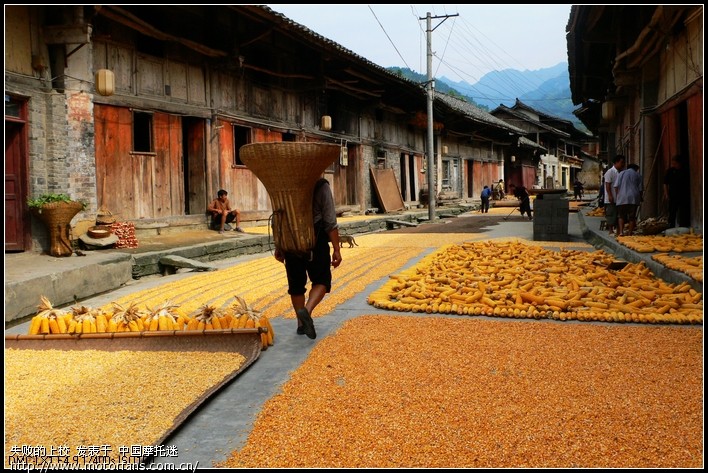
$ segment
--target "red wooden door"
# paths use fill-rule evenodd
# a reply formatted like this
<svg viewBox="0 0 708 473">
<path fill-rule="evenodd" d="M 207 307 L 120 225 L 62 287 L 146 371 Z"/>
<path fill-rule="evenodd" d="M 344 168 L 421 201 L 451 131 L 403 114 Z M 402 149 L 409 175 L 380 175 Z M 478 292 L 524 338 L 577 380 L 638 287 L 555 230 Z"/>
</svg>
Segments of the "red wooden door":
<svg viewBox="0 0 708 473">
<path fill-rule="evenodd" d="M 5 166 L 5 251 L 25 251 L 25 237 L 23 212 L 25 193 L 24 194 L 22 147 L 22 129 L 23 125 L 19 123 L 6 121 L 5 141 L 6 145 Z"/>
</svg>

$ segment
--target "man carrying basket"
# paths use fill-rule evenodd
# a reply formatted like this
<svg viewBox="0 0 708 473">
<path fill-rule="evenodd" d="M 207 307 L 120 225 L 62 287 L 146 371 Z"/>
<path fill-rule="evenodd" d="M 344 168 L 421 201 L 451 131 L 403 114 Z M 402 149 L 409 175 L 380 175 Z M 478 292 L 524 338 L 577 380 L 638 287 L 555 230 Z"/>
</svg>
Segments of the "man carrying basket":
<svg viewBox="0 0 708 473">
<path fill-rule="evenodd" d="M 296 312 L 298 323 L 297 334 L 305 334 L 311 339 L 316 339 L 316 333 L 311 314 L 327 293 L 331 291 L 332 278 L 331 267 L 337 268 L 342 262 L 339 240 L 338 226 L 333 196 L 327 180 L 321 177 L 315 185 L 313 200 L 313 219 L 316 243 L 313 249 L 306 255 L 283 251 L 276 247 L 274 254 L 276 260 L 285 264 L 286 273 L 288 281 L 288 293 L 291 297 L 292 305 Z M 307 301 L 305 295 L 308 276 L 312 284 Z M 332 242 L 333 251 L 330 259 L 330 241 Z"/>
</svg>

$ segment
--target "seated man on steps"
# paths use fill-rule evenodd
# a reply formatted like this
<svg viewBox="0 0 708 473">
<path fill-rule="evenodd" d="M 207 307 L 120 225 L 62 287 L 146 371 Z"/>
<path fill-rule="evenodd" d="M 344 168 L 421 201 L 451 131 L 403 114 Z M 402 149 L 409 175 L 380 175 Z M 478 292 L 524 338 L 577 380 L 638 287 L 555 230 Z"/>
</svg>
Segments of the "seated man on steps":
<svg viewBox="0 0 708 473">
<path fill-rule="evenodd" d="M 227 224 L 231 224 L 235 219 L 236 225 L 234 231 L 243 232 L 240 226 L 240 211 L 236 209 L 232 209 L 229 201 L 227 197 L 228 194 L 226 190 L 222 189 L 217 192 L 217 198 L 212 201 L 208 206 L 207 211 L 211 216 L 211 227 L 216 230 L 218 229 L 220 234 L 223 234 Z M 229 225 L 228 229 L 231 229 Z"/>
</svg>

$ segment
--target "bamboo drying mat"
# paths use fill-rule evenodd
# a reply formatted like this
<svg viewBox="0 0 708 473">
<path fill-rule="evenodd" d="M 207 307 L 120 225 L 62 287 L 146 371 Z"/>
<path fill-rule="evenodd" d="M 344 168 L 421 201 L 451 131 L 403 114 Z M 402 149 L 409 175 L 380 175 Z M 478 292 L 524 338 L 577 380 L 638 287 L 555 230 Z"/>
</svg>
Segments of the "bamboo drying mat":
<svg viewBox="0 0 708 473">
<path fill-rule="evenodd" d="M 50 350 L 91 350 L 112 352 L 117 351 L 137 351 L 152 352 L 163 351 L 188 353 L 193 352 L 239 352 L 246 360 L 234 370 L 228 373 L 217 383 L 211 386 L 192 402 L 183 408 L 175 418 L 172 424 L 152 445 L 162 445 L 198 407 L 229 383 L 258 359 L 262 348 L 260 328 L 251 329 L 237 329 L 190 331 L 171 331 L 100 333 L 72 335 L 68 334 L 56 335 L 5 335 L 5 349 Z M 141 464 L 150 457 L 140 457 Z"/>
</svg>

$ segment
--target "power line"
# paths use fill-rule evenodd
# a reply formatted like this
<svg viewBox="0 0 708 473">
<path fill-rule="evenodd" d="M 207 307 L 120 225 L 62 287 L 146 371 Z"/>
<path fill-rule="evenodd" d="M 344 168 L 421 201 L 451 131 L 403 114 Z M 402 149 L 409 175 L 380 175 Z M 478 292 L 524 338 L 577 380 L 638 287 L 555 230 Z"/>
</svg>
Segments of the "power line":
<svg viewBox="0 0 708 473">
<path fill-rule="evenodd" d="M 412 69 L 408 65 L 405 60 L 396 46 L 393 42 L 388 33 L 381 23 L 373 10 L 370 5 L 367 5 L 369 9 L 379 25 L 391 44 L 394 48 L 397 53 L 408 69 Z"/>
</svg>

